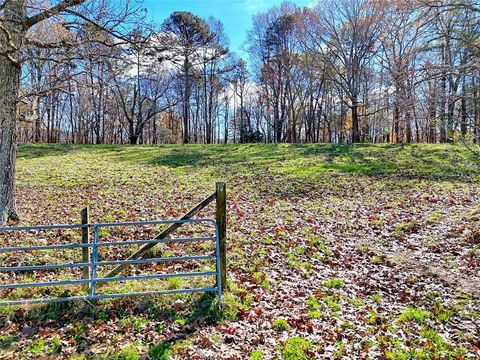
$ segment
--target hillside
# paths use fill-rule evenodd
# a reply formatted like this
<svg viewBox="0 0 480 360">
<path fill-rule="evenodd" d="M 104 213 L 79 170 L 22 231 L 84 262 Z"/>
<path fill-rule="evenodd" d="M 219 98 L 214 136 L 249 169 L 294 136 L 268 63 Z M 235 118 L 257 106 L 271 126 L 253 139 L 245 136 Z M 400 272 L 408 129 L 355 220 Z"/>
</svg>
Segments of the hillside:
<svg viewBox="0 0 480 360">
<path fill-rule="evenodd" d="M 215 358 L 230 359 L 385 358 L 395 359 L 430 358 L 472 358 L 480 355 L 480 191 L 478 171 L 466 149 L 451 145 L 280 145 L 92 146 L 38 144 L 21 146 L 18 153 L 17 198 L 22 225 L 78 223 L 80 210 L 88 204 L 92 222 L 131 221 L 176 218 L 212 192 L 216 181 L 226 181 L 228 192 L 228 264 L 229 288 L 219 312 L 208 295 L 179 295 L 145 299 L 135 298 L 99 301 L 94 307 L 87 303 L 70 303 L 62 305 L 0 308 L 0 359 L 37 358 L 41 355 L 69 359 L 140 359 L 143 355 L 155 359 L 192 359 Z M 212 217 L 212 208 L 201 216 Z"/>
</svg>

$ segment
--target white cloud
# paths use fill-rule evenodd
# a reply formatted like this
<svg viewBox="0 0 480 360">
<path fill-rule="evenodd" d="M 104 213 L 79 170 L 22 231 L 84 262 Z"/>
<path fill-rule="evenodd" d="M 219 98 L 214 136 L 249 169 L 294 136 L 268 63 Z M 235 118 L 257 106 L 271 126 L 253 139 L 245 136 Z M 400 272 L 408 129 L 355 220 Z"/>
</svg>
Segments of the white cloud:
<svg viewBox="0 0 480 360">
<path fill-rule="evenodd" d="M 241 2 L 241 7 L 251 12 L 257 12 L 263 10 L 265 10 L 273 6 L 278 5 L 282 2 L 278 0 L 244 0 L 242 1 Z"/>
<path fill-rule="evenodd" d="M 232 110 L 236 106 L 238 107 L 240 103 L 240 97 L 236 93 L 233 84 L 229 83 L 227 87 L 223 93 L 222 97 L 227 96 L 229 102 L 229 106 Z M 244 100 L 246 106 L 257 97 L 258 91 L 258 86 L 255 82 L 248 81 L 245 87 L 245 91 Z"/>
<path fill-rule="evenodd" d="M 322 0 L 241 0 L 242 5 L 247 9 L 252 11 L 267 10 L 274 6 L 280 6 L 283 2 L 287 2 L 295 4 L 299 7 L 303 7 L 304 6 L 312 8 L 319 4 Z"/>
</svg>

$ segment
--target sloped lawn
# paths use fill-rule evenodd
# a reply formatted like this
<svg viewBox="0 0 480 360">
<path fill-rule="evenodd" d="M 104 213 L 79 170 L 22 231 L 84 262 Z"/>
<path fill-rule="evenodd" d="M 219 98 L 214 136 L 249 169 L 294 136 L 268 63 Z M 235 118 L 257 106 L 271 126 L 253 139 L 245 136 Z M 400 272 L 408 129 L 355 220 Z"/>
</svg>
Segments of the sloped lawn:
<svg viewBox="0 0 480 360">
<path fill-rule="evenodd" d="M 23 225 L 78 223 L 80 210 L 88 204 L 92 222 L 131 221 L 176 218 L 212 192 L 216 181 L 226 181 L 228 188 L 228 241 L 229 287 L 220 310 L 215 307 L 215 298 L 208 294 L 182 295 L 98 301 L 95 305 L 82 302 L 36 306 L 0 308 L 0 359 L 62 358 L 67 359 L 306 359 L 313 358 L 464 359 L 480 357 L 480 192 L 478 168 L 473 165 L 468 152 L 457 146 L 421 145 L 400 146 L 264 145 L 161 146 L 157 147 L 46 145 L 21 145 L 18 156 L 17 199 Z M 121 284 L 113 290 L 134 291 L 136 287 L 160 289 L 207 284 L 207 279 L 192 279 L 185 283 L 173 280 L 136 284 Z M 208 247 L 185 247 L 171 249 L 159 248 L 156 255 L 209 252 Z M 41 259 L 2 257 L 2 264 L 32 264 Z M 79 241 L 77 233 L 55 233 L 60 241 Z M 167 271 L 169 269 L 144 266 L 140 268 L 130 267 L 129 272 Z M 49 254 L 48 261 L 73 259 L 77 254 Z M 61 273 L 27 275 L 55 280 Z M 125 234 L 112 233 L 103 235 L 121 239 Z M 201 216 L 212 217 L 214 209 L 210 208 Z M 0 279 L 3 283 L 12 282 L 4 273 Z M 28 291 L 22 294 L 33 298 L 38 295 Z M 63 290 L 55 290 L 51 295 L 60 296 Z M 145 236 L 153 235 L 156 229 L 150 229 Z M 122 259 L 128 253 L 115 253 Z"/>
</svg>

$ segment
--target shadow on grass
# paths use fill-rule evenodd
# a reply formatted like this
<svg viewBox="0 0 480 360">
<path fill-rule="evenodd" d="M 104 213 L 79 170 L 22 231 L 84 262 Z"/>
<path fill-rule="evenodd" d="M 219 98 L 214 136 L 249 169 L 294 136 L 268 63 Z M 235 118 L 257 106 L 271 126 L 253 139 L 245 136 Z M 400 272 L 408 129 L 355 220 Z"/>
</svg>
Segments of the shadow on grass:
<svg viewBox="0 0 480 360">
<path fill-rule="evenodd" d="M 210 152 L 202 151 L 193 151 L 189 149 L 172 149 L 164 155 L 160 156 L 155 156 L 147 162 L 158 165 L 174 168 L 189 166 L 199 166 L 208 163 L 208 160 L 212 158 L 212 156 L 222 152 L 220 151 Z"/>
<path fill-rule="evenodd" d="M 169 338 L 151 347 L 149 353 L 152 359 L 159 360 L 167 359 L 175 352 L 175 347 L 181 345 L 182 341 L 187 341 L 189 337 L 193 336 L 206 326 L 212 326 L 224 319 L 221 311 L 217 306 L 216 299 L 213 294 L 205 293 L 196 302 L 189 315 L 186 322 L 185 327 L 182 331 L 178 331 L 171 334 Z"/>
<path fill-rule="evenodd" d="M 381 145 L 363 144 L 347 145 L 325 144 L 231 144 L 227 145 L 202 145 L 143 147 L 125 147 L 121 150 L 116 151 L 116 158 L 122 161 L 140 162 L 174 168 L 194 168 L 208 167 L 215 170 L 216 166 L 222 173 L 226 170 L 233 174 L 244 171 L 243 166 L 251 170 L 269 168 L 273 169 L 292 168 L 291 173 L 304 178 L 304 173 L 321 175 L 322 172 L 352 173 L 375 177 L 392 175 L 401 180 L 415 179 L 424 180 L 464 180 L 478 174 L 478 169 L 462 147 L 451 145 L 430 145 L 420 144 L 402 145 Z"/>
<path fill-rule="evenodd" d="M 11 348 L 14 344 L 20 340 L 20 337 L 16 335 L 7 335 L 9 336 L 1 337 L 0 338 L 0 350 L 7 350 Z"/>
<path fill-rule="evenodd" d="M 363 144 L 347 145 L 325 144 L 263 144 L 193 145 L 176 145 L 142 146 L 47 144 L 36 144 L 19 146 L 19 158 L 32 158 L 50 156 L 58 156 L 79 152 L 108 161 L 126 162 L 136 164 L 158 165 L 174 169 L 186 168 L 196 170 L 205 167 L 222 174 L 241 175 L 245 173 L 244 167 L 248 167 L 248 172 L 265 169 L 276 171 L 284 169 L 286 173 L 302 178 L 321 176 L 322 172 L 352 173 L 375 177 L 380 176 L 394 176 L 400 180 L 416 179 L 423 180 L 463 180 L 478 175 L 478 168 L 462 147 L 453 145 L 430 145 L 422 144 L 400 145 L 381 145 Z"/>
<path fill-rule="evenodd" d="M 175 296 L 168 296 L 169 305 L 166 297 L 130 297 L 93 303 L 78 301 L 61 302 L 44 304 L 35 306 L 26 311 L 22 308 L 14 307 L 8 315 L 3 317 L 0 327 L 4 326 L 6 321 L 21 325 L 29 323 L 29 333 L 23 335 L 28 337 L 35 336 L 41 327 L 53 327 L 59 329 L 72 324 L 82 324 L 100 321 L 107 323 L 114 318 L 128 323 L 128 319 L 138 317 L 154 320 L 167 325 L 169 337 L 163 342 L 152 347 L 151 351 L 155 352 L 158 356 L 153 358 L 163 358 L 157 354 L 168 350 L 170 346 L 193 335 L 206 326 L 214 325 L 224 319 L 222 310 L 218 308 L 216 295 L 209 293 L 205 293 L 198 297 L 190 297 L 184 309 L 178 310 L 173 308 Z M 0 337 L 0 349 L 11 349 L 19 340 L 19 336 L 10 336 Z"/>
<path fill-rule="evenodd" d="M 84 146 L 68 144 L 56 144 L 41 143 L 37 144 L 20 145 L 17 150 L 17 158 L 37 158 L 51 156 L 61 156 L 66 154 L 83 150 Z"/>
</svg>

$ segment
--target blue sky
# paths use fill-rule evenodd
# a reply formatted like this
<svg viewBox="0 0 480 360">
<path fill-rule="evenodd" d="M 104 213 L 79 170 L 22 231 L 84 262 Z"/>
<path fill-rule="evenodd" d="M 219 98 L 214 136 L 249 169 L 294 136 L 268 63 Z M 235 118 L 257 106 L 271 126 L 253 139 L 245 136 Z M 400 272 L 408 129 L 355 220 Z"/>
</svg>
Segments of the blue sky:
<svg viewBox="0 0 480 360">
<path fill-rule="evenodd" d="M 283 0 L 144 0 L 143 4 L 148 9 L 149 15 L 155 21 L 160 24 L 174 11 L 189 11 L 198 16 L 207 19 L 210 15 L 222 21 L 225 27 L 225 31 L 230 40 L 230 49 L 241 55 L 240 48 L 242 43 L 245 39 L 247 30 L 251 27 L 253 15 L 259 12 L 268 10 L 271 7 L 281 4 Z M 312 3 L 312 0 L 289 0 L 301 6 L 305 6 Z"/>
</svg>

